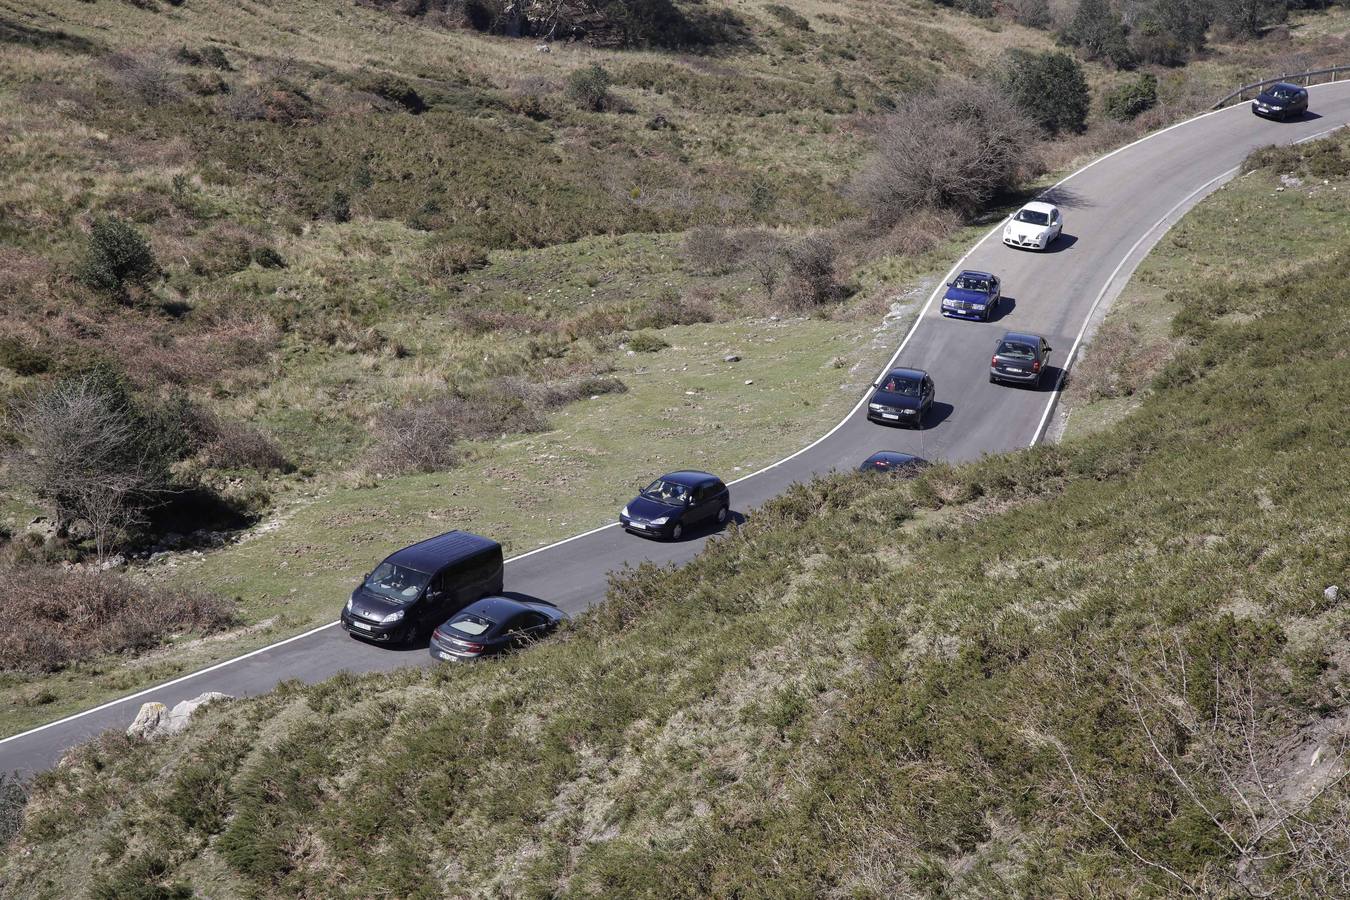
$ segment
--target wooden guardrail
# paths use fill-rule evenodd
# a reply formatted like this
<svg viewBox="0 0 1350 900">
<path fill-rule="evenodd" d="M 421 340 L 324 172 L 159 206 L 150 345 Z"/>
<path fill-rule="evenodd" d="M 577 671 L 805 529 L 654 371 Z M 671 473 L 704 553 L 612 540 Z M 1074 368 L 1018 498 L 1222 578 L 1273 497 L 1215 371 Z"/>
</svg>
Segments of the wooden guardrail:
<svg viewBox="0 0 1350 900">
<path fill-rule="evenodd" d="M 1215 103 L 1211 108 L 1220 109 L 1236 99 L 1239 103 L 1245 100 L 1247 91 L 1260 92 L 1264 87 L 1281 82 L 1296 83 L 1306 87 L 1315 84 L 1335 82 L 1341 80 L 1340 75 L 1344 74 L 1350 79 L 1350 66 L 1339 66 L 1324 69 L 1292 74 L 1287 74 L 1242 86 L 1237 90 Z M 1320 78 L 1320 81 L 1313 81 Z"/>
</svg>

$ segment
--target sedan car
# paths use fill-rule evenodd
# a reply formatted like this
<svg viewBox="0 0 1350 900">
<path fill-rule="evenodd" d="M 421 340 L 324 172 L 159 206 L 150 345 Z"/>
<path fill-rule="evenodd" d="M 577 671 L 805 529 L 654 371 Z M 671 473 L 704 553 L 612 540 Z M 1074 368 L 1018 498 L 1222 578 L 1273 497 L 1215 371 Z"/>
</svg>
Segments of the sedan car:
<svg viewBox="0 0 1350 900">
<path fill-rule="evenodd" d="M 1308 111 L 1308 93 L 1305 88 L 1292 84 L 1281 82 L 1268 87 L 1252 101 L 1252 113 L 1259 116 L 1284 120 L 1300 116 Z"/>
<path fill-rule="evenodd" d="M 875 389 L 868 403 L 867 416 L 869 420 L 891 424 L 905 424 L 922 429 L 924 420 L 931 409 L 935 392 L 933 380 L 925 371 L 905 368 L 892 369 L 881 381 L 872 385 Z"/>
<path fill-rule="evenodd" d="M 941 311 L 943 315 L 988 321 L 997 309 L 1001 299 L 1001 281 L 995 276 L 988 273 L 966 270 L 949 283 L 941 305 Z"/>
<path fill-rule="evenodd" d="M 556 629 L 567 617 L 562 611 L 550 604 L 537 601 L 520 601 L 500 596 L 489 596 L 474 602 L 437 627 L 433 633 L 429 647 L 430 656 L 442 660 L 471 659 L 516 648 L 540 639 Z"/>
<path fill-rule="evenodd" d="M 929 464 L 924 458 L 910 454 L 894 451 L 876 451 L 859 465 L 859 472 L 878 472 L 896 474 L 906 477 L 912 477 Z"/>
<path fill-rule="evenodd" d="M 1021 208 L 1005 226 L 1002 239 L 1005 245 L 1023 249 L 1042 250 L 1049 248 L 1062 233 L 1063 223 L 1061 212 L 1052 205 L 1034 200 Z"/>
<path fill-rule="evenodd" d="M 1045 339 L 1037 335 L 1013 332 L 1007 332 L 999 342 L 991 359 L 989 377 L 991 383 L 1005 382 L 1040 385 L 1048 364 L 1048 357 L 1052 349 Z"/>
<path fill-rule="evenodd" d="M 730 509 L 729 489 L 716 476 L 700 471 L 677 471 L 654 480 L 621 510 L 619 519 L 622 527 L 633 533 L 679 540 L 690 527 L 711 522 L 721 525 L 728 520 Z"/>
</svg>

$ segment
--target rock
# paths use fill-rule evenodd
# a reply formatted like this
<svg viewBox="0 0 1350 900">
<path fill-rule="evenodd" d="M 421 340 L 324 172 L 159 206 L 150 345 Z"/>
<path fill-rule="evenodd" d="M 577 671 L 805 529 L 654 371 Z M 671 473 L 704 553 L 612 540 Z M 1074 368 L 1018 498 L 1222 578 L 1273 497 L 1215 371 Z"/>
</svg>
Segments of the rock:
<svg viewBox="0 0 1350 900">
<path fill-rule="evenodd" d="M 38 535 L 46 542 L 57 535 L 57 527 L 48 517 L 39 515 L 30 521 L 25 529 L 26 533 Z"/>
<path fill-rule="evenodd" d="M 103 560 L 98 567 L 100 571 L 108 571 L 125 565 L 126 561 L 126 557 L 118 553 Z"/>
<path fill-rule="evenodd" d="M 723 361 L 729 363 L 733 363 L 741 361 L 741 356 L 734 354 L 729 354 L 723 357 Z"/>
<path fill-rule="evenodd" d="M 748 386 L 754 384 L 754 380 L 752 379 L 748 379 L 744 381 L 744 384 Z"/>
<path fill-rule="evenodd" d="M 1328 603 L 1336 603 L 1339 598 L 1339 587 L 1336 585 L 1331 585 L 1324 589 L 1323 596 Z"/>
<path fill-rule="evenodd" d="M 543 43 L 536 45 L 535 50 L 538 53 L 551 53 L 551 46 L 546 43 Z"/>
<path fill-rule="evenodd" d="M 1303 182 L 1302 179 L 1290 174 L 1282 174 L 1280 177 L 1281 184 L 1285 187 L 1294 187 L 1301 186 Z"/>
<path fill-rule="evenodd" d="M 633 357 L 637 355 L 635 350 L 627 350 L 626 352 L 626 356 L 631 357 Z"/>
<path fill-rule="evenodd" d="M 662 114 L 658 114 L 646 122 L 646 126 L 648 130 L 673 130 L 674 126 Z"/>
<path fill-rule="evenodd" d="M 229 695 L 218 692 L 206 692 L 190 700 L 181 701 L 170 710 L 162 703 L 152 701 L 143 704 L 135 720 L 127 731 L 128 736 L 144 738 L 148 740 L 173 735 L 181 732 L 187 728 L 193 714 L 198 708 L 215 701 L 234 699 Z"/>
</svg>

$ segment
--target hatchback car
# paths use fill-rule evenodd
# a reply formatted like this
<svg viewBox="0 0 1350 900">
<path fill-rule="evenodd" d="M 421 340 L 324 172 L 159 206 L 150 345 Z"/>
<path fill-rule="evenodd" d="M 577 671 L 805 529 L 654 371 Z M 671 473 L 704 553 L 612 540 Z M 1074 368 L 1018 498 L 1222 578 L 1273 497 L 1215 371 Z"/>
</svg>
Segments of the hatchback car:
<svg viewBox="0 0 1350 900">
<path fill-rule="evenodd" d="M 894 451 L 876 451 L 859 465 L 859 472 L 878 472 L 896 474 L 906 477 L 912 477 L 929 464 L 924 458 L 910 454 Z"/>
<path fill-rule="evenodd" d="M 988 321 L 1001 303 L 1001 281 L 995 276 L 988 273 L 966 270 L 949 283 L 941 304 L 942 315 Z"/>
<path fill-rule="evenodd" d="M 633 533 L 679 540 L 690 527 L 708 523 L 725 524 L 730 514 L 730 496 L 728 487 L 715 476 L 705 472 L 691 470 L 670 473 L 652 482 L 621 510 L 619 519 L 622 527 Z"/>
<path fill-rule="evenodd" d="M 1268 87 L 1252 101 L 1252 113 L 1258 116 L 1285 120 L 1303 115 L 1308 111 L 1308 93 L 1305 88 L 1292 84 L 1281 82 Z"/>
<path fill-rule="evenodd" d="M 1049 248 L 1062 233 L 1063 221 L 1060 211 L 1055 207 L 1047 203 L 1036 201 L 1027 204 L 1014 215 L 1004 228 L 1002 240 L 1005 245 L 1023 249 L 1042 250 Z"/>
<path fill-rule="evenodd" d="M 1009 332 L 997 344 L 990 364 L 989 379 L 991 383 L 1006 382 L 1040 385 L 1047 368 L 1048 357 L 1052 349 L 1045 338 L 1032 334 Z"/>
<path fill-rule="evenodd" d="M 542 638 L 557 628 L 567 617 L 562 611 L 550 604 L 537 601 L 520 601 L 500 596 L 489 596 L 476 601 L 437 627 L 432 635 L 428 651 L 433 658 L 442 660 L 471 659 L 520 647 Z"/>
<path fill-rule="evenodd" d="M 874 391 L 868 402 L 867 416 L 869 420 L 890 424 L 905 424 L 922 429 L 924 420 L 931 409 L 935 392 L 934 382 L 925 371 L 905 368 L 892 369 L 881 381 L 874 384 Z"/>
</svg>

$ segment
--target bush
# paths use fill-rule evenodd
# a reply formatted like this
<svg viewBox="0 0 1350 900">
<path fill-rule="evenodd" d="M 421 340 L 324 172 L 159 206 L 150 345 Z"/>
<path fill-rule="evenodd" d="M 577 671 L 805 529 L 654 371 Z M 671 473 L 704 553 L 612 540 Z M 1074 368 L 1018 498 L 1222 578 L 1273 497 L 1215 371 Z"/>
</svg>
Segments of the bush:
<svg viewBox="0 0 1350 900">
<path fill-rule="evenodd" d="M 0 339 L 0 366 L 8 369 L 21 376 L 31 376 L 47 372 L 52 364 L 51 357 L 18 337 L 6 336 Z"/>
<path fill-rule="evenodd" d="M 1080 49 L 1089 60 L 1106 59 L 1118 67 L 1124 68 L 1133 64 L 1126 37 L 1126 31 L 1120 16 L 1107 0 L 1080 0 L 1074 15 L 1062 36 L 1065 42 Z"/>
<path fill-rule="evenodd" d="M 4 772 L 0 772 L 0 850 L 4 849 L 22 827 L 24 811 L 28 798 L 27 786 L 15 776 Z"/>
<path fill-rule="evenodd" d="M 889 227 L 921 210 L 952 210 L 969 219 L 982 210 L 996 195 L 1016 188 L 1033 170 L 1033 148 L 1039 137 L 1037 127 L 993 86 L 955 81 L 941 84 L 931 95 L 910 95 L 879 125 L 877 155 L 851 187 L 853 195 L 867 208 L 874 222 Z"/>
<path fill-rule="evenodd" d="M 625 343 L 628 349 L 640 353 L 652 353 L 657 352 L 670 346 L 670 344 L 658 335 L 648 332 L 637 332 L 626 339 Z"/>
<path fill-rule="evenodd" d="M 185 405 L 179 415 L 192 443 L 205 457 L 208 465 L 223 469 L 253 469 L 260 472 L 275 471 L 290 471 L 294 468 L 274 440 L 253 426 L 239 421 L 222 419 L 206 409 Z"/>
<path fill-rule="evenodd" d="M 781 4 L 774 3 L 765 5 L 764 9 L 785 25 L 791 28 L 804 31 L 810 31 L 810 23 L 808 19 L 793 9 Z"/>
<path fill-rule="evenodd" d="M 88 287 L 107 293 L 122 293 L 127 283 L 143 284 L 158 275 L 160 271 L 148 242 L 132 227 L 119 219 L 107 217 L 95 220 L 90 232 L 86 255 L 78 270 L 78 276 Z"/>
<path fill-rule="evenodd" d="M 250 251 L 250 256 L 253 262 L 265 269 L 277 269 L 286 267 L 286 262 L 276 249 L 268 246 L 257 246 Z"/>
<path fill-rule="evenodd" d="M 836 253 L 834 247 L 825 239 L 818 237 L 807 237 L 789 246 L 786 254 L 787 272 L 784 288 L 788 302 L 797 307 L 812 307 L 839 299 L 842 291 L 835 278 Z"/>
<path fill-rule="evenodd" d="M 733 270 L 742 252 L 741 243 L 736 236 L 724 228 L 716 226 L 699 226 L 689 231 L 683 242 L 683 254 L 691 269 L 702 274 L 713 275 L 723 275 Z"/>
<path fill-rule="evenodd" d="M 427 473 L 451 468 L 459 462 L 460 452 L 456 445 L 459 441 L 494 438 L 504 434 L 539 432 L 548 429 L 547 421 L 505 382 L 483 385 L 474 390 L 416 403 L 380 415 L 375 422 L 376 442 L 371 459 L 371 467 L 376 471 L 388 474 Z"/>
<path fill-rule="evenodd" d="M 1201 50 L 1204 46 L 1211 15 L 1208 5 L 1197 0 L 1154 0 L 1138 12 L 1130 36 L 1130 47 L 1134 55 L 1143 62 L 1172 66 L 1184 64 L 1191 53 Z"/>
<path fill-rule="evenodd" d="M 1023 112 L 1049 134 L 1054 135 L 1063 131 L 1080 132 L 1084 129 L 1090 103 L 1088 85 L 1081 65 L 1065 52 L 1037 53 L 1018 49 L 1008 51 L 1000 80 L 1002 88 Z"/>
<path fill-rule="evenodd" d="M 144 587 L 114 573 L 59 569 L 33 565 L 18 565 L 7 561 L 0 564 L 0 604 L 7 612 L 0 620 L 0 671 L 38 673 L 57 671 L 74 662 L 99 654 L 146 650 L 183 631 L 214 632 L 236 623 L 232 602 L 193 590 Z"/>
<path fill-rule="evenodd" d="M 366 92 L 393 103 L 415 116 L 427 110 L 427 104 L 417 91 L 409 84 L 401 79 L 387 75 L 379 75 L 361 82 L 359 87 Z"/>
<path fill-rule="evenodd" d="M 486 252 L 480 247 L 457 241 L 439 241 L 428 245 L 422 259 L 424 270 L 434 280 L 449 278 L 463 274 L 472 269 L 482 268 L 489 261 Z"/>
<path fill-rule="evenodd" d="M 1104 112 L 1108 117 L 1121 121 L 1129 121 L 1157 104 L 1157 77 L 1150 73 L 1143 73 L 1131 82 L 1121 85 L 1107 93 L 1104 100 Z"/>
<path fill-rule="evenodd" d="M 351 218 L 350 196 L 345 190 L 339 189 L 332 194 L 327 207 L 327 216 L 336 223 L 347 223 Z"/>
<path fill-rule="evenodd" d="M 572 71 L 567 78 L 566 94 L 580 107 L 594 111 L 602 111 L 610 105 L 612 99 L 609 93 L 609 89 L 612 82 L 609 73 L 599 64 L 592 64 L 583 68 Z"/>
</svg>

